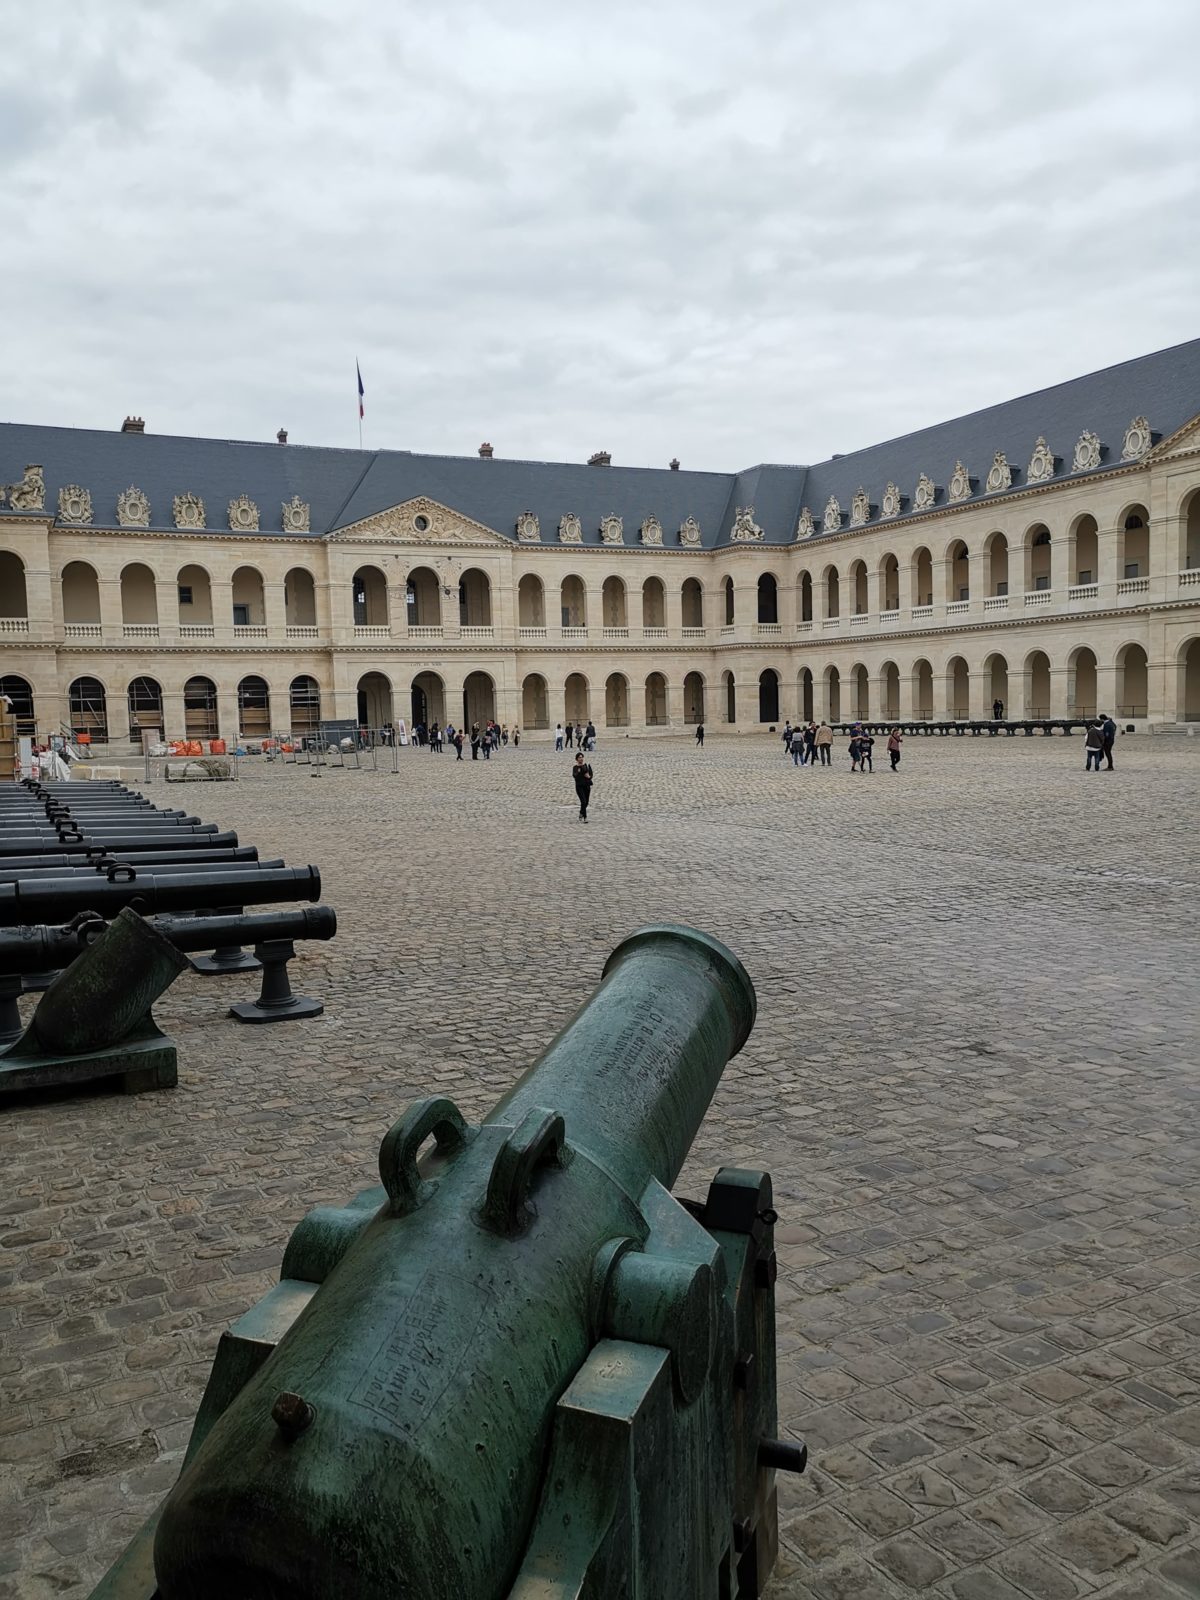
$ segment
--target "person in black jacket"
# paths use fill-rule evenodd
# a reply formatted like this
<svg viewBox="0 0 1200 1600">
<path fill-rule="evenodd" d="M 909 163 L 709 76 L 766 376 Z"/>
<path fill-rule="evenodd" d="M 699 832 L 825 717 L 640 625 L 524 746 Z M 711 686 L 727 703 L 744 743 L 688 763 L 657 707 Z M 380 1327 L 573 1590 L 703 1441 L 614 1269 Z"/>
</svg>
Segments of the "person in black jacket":
<svg viewBox="0 0 1200 1600">
<path fill-rule="evenodd" d="M 572 775 L 580 807 L 579 814 L 580 820 L 587 824 L 588 818 L 587 814 L 594 777 L 592 766 L 585 761 L 582 751 L 576 755 L 572 770 Z"/>
</svg>

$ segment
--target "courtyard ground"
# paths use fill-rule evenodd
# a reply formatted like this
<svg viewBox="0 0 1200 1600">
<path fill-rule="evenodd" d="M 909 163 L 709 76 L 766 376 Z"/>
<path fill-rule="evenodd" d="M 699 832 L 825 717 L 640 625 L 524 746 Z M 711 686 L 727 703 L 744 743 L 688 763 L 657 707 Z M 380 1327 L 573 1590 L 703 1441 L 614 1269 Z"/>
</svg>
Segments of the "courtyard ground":
<svg viewBox="0 0 1200 1600">
<path fill-rule="evenodd" d="M 174 1480 L 219 1332 L 274 1282 L 288 1233 L 307 1210 L 372 1182 L 380 1137 L 409 1100 L 439 1091 L 480 1116 L 593 988 L 610 948 L 643 922 L 686 921 L 729 942 L 757 983 L 760 1020 L 745 1050 L 729 1067 L 679 1188 L 695 1194 L 721 1161 L 771 1169 L 779 1208 L 780 1424 L 812 1450 L 807 1477 L 781 1480 L 783 1547 L 773 1595 L 862 1600 L 920 1592 L 963 1600 L 1051 1600 L 1078 1595 L 1167 1600 L 1200 1593 L 1200 1217 L 1196 1208 L 1200 1041 L 1197 928 L 1199 740 L 1123 738 L 1114 774 L 1084 775 L 1081 739 L 907 740 L 900 774 L 850 775 L 841 739 L 832 771 L 796 771 L 765 732 L 709 741 L 601 739 L 591 825 L 576 822 L 566 756 L 528 743 L 485 764 L 401 751 L 397 776 L 245 765 L 241 784 L 152 791 L 160 804 L 185 801 L 291 864 L 319 863 L 342 927 L 334 944 L 302 948 L 292 980 L 327 1004 L 320 1021 L 261 1029 L 226 1021 L 224 1007 L 255 992 L 254 979 L 184 976 L 155 1011 L 181 1048 L 178 1090 L 130 1098 L 98 1093 L 0 1112 L 0 1598 L 82 1597 Z"/>
</svg>

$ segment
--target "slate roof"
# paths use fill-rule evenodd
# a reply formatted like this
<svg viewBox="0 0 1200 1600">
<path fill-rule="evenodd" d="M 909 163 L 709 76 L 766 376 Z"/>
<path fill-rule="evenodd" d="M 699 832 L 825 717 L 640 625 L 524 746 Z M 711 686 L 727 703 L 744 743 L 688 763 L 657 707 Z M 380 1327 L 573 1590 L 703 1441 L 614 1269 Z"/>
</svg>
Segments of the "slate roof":
<svg viewBox="0 0 1200 1600">
<path fill-rule="evenodd" d="M 944 505 L 955 462 L 961 458 L 975 481 L 972 501 L 1004 498 L 983 492 L 995 452 L 1004 451 L 1013 470 L 1013 491 L 1021 490 L 1036 440 L 1043 435 L 1059 460 L 1055 483 L 1072 477 L 1074 445 L 1085 428 L 1098 434 L 1106 450 L 1099 471 L 1119 462 L 1125 430 L 1134 416 L 1146 415 L 1157 438 L 1171 434 L 1200 413 L 1200 343 L 1198 339 L 812 466 L 758 465 L 737 474 L 425 455 L 399 450 L 364 451 L 0 423 L 0 482 L 19 482 L 26 462 L 43 465 L 50 513 L 57 507 L 59 488 L 78 483 L 92 494 L 95 525 L 114 526 L 117 494 L 134 484 L 150 497 L 152 528 L 173 532 L 173 496 L 190 492 L 203 498 L 208 532 L 228 532 L 227 503 L 244 493 L 259 506 L 261 532 L 282 534 L 282 504 L 296 495 L 311 506 L 311 533 L 287 533 L 286 538 L 317 538 L 421 495 L 440 502 L 514 540 L 516 519 L 525 510 L 538 515 L 543 543 L 555 543 L 563 514 L 580 516 L 585 545 L 600 545 L 600 519 L 614 513 L 623 519 L 625 545 L 638 548 L 638 528 L 648 515 L 660 519 L 666 546 L 677 546 L 677 528 L 690 515 L 699 523 L 706 549 L 727 543 L 737 510 L 749 506 L 768 546 L 791 543 L 802 505 L 811 508 L 821 538 L 822 513 L 831 494 L 839 500 L 846 528 L 852 500 L 860 484 L 869 494 L 874 525 L 889 480 L 906 496 L 899 522 L 914 514 L 912 502 L 918 478 L 926 472 L 938 486 L 937 505 Z"/>
</svg>

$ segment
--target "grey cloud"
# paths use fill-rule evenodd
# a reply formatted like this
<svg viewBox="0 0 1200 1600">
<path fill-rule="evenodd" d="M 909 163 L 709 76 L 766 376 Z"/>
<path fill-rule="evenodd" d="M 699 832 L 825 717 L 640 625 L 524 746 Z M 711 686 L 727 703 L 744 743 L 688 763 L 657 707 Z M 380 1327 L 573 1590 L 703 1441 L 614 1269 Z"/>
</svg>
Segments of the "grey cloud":
<svg viewBox="0 0 1200 1600">
<path fill-rule="evenodd" d="M 1165 0 L 1147 0 L 1134 23 L 1117 0 L 994 7 L 937 0 L 847 0 L 839 7 L 616 0 L 593 12 L 535 0 L 384 9 L 360 0 L 211 0 L 189 7 L 111 0 L 104 7 L 72 8 L 73 28 L 30 11 L 20 53 L 0 62 L 0 153 L 21 221 L 0 239 L 0 264 L 10 303 L 4 412 L 24 419 L 111 427 L 135 409 L 157 430 L 268 438 L 283 423 L 298 442 L 356 443 L 355 356 L 367 386 L 366 442 L 425 450 L 470 450 L 486 435 L 502 454 L 577 459 L 604 445 L 621 460 L 729 468 L 765 460 L 817 460 L 1198 333 L 1195 60 L 1200 17 Z"/>
</svg>

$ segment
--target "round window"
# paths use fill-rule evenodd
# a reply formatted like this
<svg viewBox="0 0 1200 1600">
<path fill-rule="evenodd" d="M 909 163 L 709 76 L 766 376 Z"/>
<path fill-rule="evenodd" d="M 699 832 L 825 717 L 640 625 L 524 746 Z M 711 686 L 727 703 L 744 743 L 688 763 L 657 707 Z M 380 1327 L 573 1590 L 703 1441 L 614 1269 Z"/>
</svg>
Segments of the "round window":
<svg viewBox="0 0 1200 1600">
<path fill-rule="evenodd" d="M 430 523 L 429 517 L 424 514 L 417 514 L 413 520 L 414 529 L 419 532 L 429 531 Z"/>
</svg>

